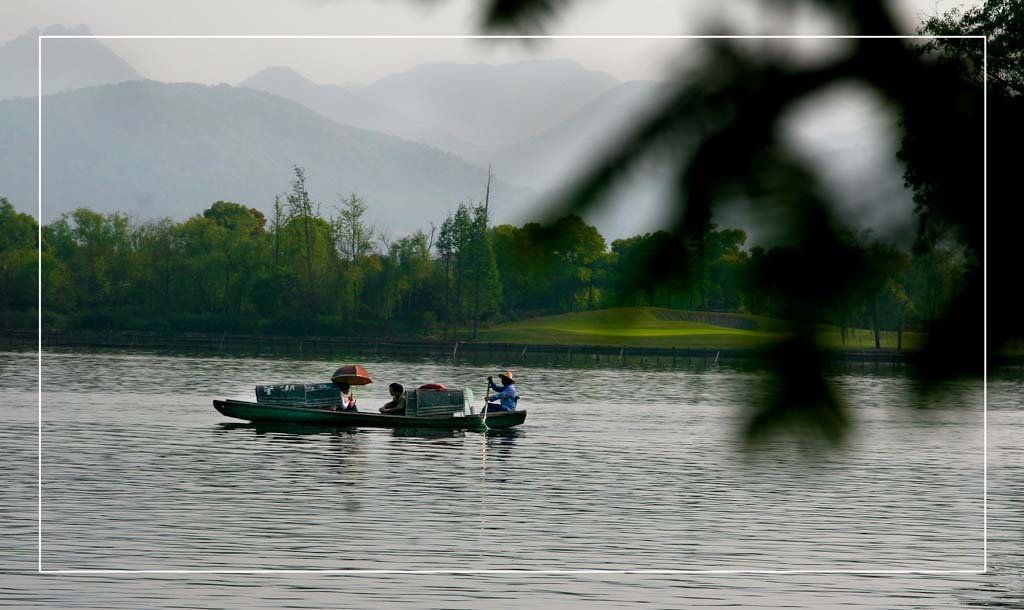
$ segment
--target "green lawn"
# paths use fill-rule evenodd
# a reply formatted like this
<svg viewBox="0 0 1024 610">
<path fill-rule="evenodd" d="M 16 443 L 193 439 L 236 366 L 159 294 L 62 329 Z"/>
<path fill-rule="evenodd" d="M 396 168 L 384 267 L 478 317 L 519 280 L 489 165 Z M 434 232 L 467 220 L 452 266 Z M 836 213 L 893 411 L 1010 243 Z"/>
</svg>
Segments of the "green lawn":
<svg viewBox="0 0 1024 610">
<path fill-rule="evenodd" d="M 782 321 L 764 317 L 733 314 L 709 314 L 717 323 L 709 323 L 685 318 L 701 318 L 700 312 L 684 312 L 659 308 L 643 307 L 639 308 L 620 308 L 533 318 L 484 329 L 479 332 L 479 341 L 519 343 L 698 348 L 756 348 L 784 339 L 787 333 L 787 324 Z M 873 335 L 870 330 L 858 329 L 848 333 L 847 348 L 859 349 L 874 347 Z M 821 326 L 822 342 L 829 347 L 841 348 L 842 344 L 838 327 Z M 903 348 L 912 349 L 920 346 L 922 338 L 918 333 L 903 333 Z M 895 348 L 896 332 L 886 332 L 881 346 Z M 722 324 L 734 326 L 747 325 L 750 329 L 730 327 Z"/>
</svg>

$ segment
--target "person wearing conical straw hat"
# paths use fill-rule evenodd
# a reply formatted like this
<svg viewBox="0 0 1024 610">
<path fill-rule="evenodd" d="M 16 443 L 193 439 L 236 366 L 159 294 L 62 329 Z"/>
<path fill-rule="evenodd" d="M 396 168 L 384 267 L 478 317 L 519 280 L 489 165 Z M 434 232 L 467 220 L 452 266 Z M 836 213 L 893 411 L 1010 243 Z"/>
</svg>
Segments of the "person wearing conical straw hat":
<svg viewBox="0 0 1024 610">
<path fill-rule="evenodd" d="M 488 404 L 486 408 L 486 412 L 515 411 L 518 398 L 518 394 L 516 389 L 514 375 L 510 370 L 497 375 L 502 383 L 501 387 L 495 384 L 493 377 L 489 376 L 488 381 L 490 388 L 495 392 L 487 396 Z"/>
</svg>

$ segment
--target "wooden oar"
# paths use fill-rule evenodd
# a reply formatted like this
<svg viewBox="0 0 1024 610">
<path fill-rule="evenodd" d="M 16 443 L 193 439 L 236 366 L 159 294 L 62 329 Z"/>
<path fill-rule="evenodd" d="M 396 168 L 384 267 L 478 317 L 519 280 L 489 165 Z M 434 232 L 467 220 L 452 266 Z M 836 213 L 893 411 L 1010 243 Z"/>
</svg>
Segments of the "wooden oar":
<svg viewBox="0 0 1024 610">
<path fill-rule="evenodd" d="M 487 388 L 484 393 L 483 397 L 484 399 L 483 416 L 482 420 L 486 431 L 487 426 L 486 423 L 488 411 L 489 402 L 488 401 L 488 395 L 491 388 L 490 382 L 489 380 Z"/>
</svg>

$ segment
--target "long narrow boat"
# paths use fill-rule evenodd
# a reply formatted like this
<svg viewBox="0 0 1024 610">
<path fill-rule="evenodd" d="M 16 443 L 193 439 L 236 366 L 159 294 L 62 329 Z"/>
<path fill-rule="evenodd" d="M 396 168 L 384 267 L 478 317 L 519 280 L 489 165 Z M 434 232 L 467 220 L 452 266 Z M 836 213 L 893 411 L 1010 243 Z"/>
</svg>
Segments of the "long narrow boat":
<svg viewBox="0 0 1024 610">
<path fill-rule="evenodd" d="M 509 428 L 523 423 L 527 415 L 527 410 L 488 413 L 485 421 L 481 414 L 458 414 L 406 416 L 361 412 L 338 411 L 326 408 L 261 403 L 227 399 L 213 401 L 213 405 L 217 411 L 226 416 L 252 422 L 276 422 L 339 427 L 428 428 L 484 430 Z"/>
</svg>

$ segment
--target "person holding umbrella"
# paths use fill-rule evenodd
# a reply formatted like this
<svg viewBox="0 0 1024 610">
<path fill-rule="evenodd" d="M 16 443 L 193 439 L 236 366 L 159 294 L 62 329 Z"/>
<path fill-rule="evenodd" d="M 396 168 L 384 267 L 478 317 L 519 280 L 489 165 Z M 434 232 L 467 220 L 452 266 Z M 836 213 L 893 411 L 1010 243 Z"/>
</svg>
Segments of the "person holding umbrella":
<svg viewBox="0 0 1024 610">
<path fill-rule="evenodd" d="M 366 369 L 358 365 L 346 365 L 336 370 L 332 377 L 332 382 L 341 390 L 341 399 L 340 410 L 345 411 L 357 411 L 355 398 L 351 390 L 351 386 L 356 385 L 366 385 L 372 383 L 372 379 Z"/>
<path fill-rule="evenodd" d="M 499 378 L 502 383 L 501 387 L 497 386 L 491 376 L 487 378 L 490 389 L 495 392 L 487 397 L 488 403 L 485 412 L 515 411 L 517 402 L 519 397 L 514 384 L 514 377 L 512 371 L 507 371 L 498 375 Z"/>
<path fill-rule="evenodd" d="M 351 392 L 351 387 L 349 383 L 341 382 L 336 382 L 336 384 L 339 388 L 341 392 L 341 402 L 340 411 L 350 411 L 354 412 L 357 411 L 356 403 L 354 395 Z"/>
</svg>

